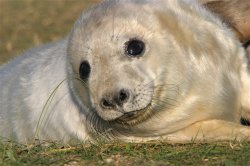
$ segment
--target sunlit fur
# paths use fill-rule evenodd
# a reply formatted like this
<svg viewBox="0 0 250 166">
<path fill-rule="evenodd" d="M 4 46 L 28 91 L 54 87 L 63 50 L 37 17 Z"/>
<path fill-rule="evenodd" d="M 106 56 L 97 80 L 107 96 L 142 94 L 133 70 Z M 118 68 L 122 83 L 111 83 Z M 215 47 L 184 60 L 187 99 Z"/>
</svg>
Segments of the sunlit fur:
<svg viewBox="0 0 250 166">
<path fill-rule="evenodd" d="M 162 139 L 174 142 L 233 140 L 241 140 L 250 138 L 250 128 L 239 125 L 241 116 L 250 117 L 250 79 L 248 62 L 245 51 L 230 29 L 219 19 L 202 7 L 194 0 L 108 0 L 84 12 L 76 22 L 69 36 L 62 41 L 31 50 L 2 67 L 0 71 L 0 136 L 10 139 L 14 139 L 20 142 L 31 142 L 35 137 L 44 140 L 61 140 L 68 143 L 73 140 L 85 141 L 103 139 L 112 140 L 133 141 L 137 142 Z M 130 98 L 120 109 L 103 110 L 100 106 L 100 100 L 106 94 L 111 94 L 118 89 L 127 88 L 134 98 Z M 145 42 L 145 50 L 143 55 L 137 58 L 131 58 L 125 54 L 125 43 L 131 39 L 138 39 Z M 91 73 L 87 81 L 82 81 L 79 77 L 79 67 L 82 61 L 88 61 L 91 67 Z M 67 80 L 58 88 L 47 108 L 43 109 L 52 92 L 65 78 Z M 41 115 L 43 119 L 36 136 L 36 127 Z M 138 114 L 131 117 L 126 115 L 133 112 Z"/>
</svg>

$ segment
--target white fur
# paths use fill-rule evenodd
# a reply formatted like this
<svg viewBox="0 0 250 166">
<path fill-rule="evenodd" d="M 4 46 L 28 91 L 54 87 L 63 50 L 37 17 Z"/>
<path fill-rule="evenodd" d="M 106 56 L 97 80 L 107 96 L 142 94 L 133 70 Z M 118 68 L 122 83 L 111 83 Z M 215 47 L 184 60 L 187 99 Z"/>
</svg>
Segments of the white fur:
<svg viewBox="0 0 250 166">
<path fill-rule="evenodd" d="M 66 72 L 66 52 L 67 38 L 65 40 L 40 47 L 31 50 L 2 67 L 0 73 L 0 85 L 1 89 L 0 94 L 0 105 L 1 109 L 0 116 L 0 130 L 1 136 L 5 138 L 17 140 L 21 142 L 30 142 L 35 137 L 35 133 L 39 118 L 44 117 L 44 122 L 39 128 L 39 133 L 38 138 L 42 140 L 59 140 L 68 141 L 74 138 L 81 138 L 83 141 L 87 136 L 84 124 L 84 116 L 80 112 L 70 95 L 68 85 L 66 81 L 59 87 L 53 99 L 53 102 L 48 105 L 49 108 L 42 114 L 43 107 L 57 85 L 67 77 Z"/>
</svg>

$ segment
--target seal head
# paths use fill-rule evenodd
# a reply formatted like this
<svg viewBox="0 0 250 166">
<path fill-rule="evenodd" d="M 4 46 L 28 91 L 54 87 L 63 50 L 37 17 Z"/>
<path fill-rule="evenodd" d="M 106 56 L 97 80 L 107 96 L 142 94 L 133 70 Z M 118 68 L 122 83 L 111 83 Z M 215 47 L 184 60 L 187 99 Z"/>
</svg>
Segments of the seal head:
<svg viewBox="0 0 250 166">
<path fill-rule="evenodd" d="M 125 128 L 129 135 L 138 135 L 143 136 L 161 135 L 178 130 L 194 122 L 210 118 L 219 117 L 225 112 L 222 118 L 235 121 L 235 111 L 239 108 L 238 83 L 235 78 L 239 77 L 238 70 L 243 62 L 233 57 L 237 55 L 243 56 L 244 52 L 239 43 L 228 29 L 219 20 L 193 1 L 133 0 L 110 0 L 92 8 L 78 19 L 70 36 L 68 51 L 69 67 L 71 71 L 68 75 L 81 79 L 72 79 L 71 87 L 78 103 L 90 109 L 84 113 L 89 114 L 100 127 L 108 123 L 108 128 L 120 132 Z"/>
</svg>

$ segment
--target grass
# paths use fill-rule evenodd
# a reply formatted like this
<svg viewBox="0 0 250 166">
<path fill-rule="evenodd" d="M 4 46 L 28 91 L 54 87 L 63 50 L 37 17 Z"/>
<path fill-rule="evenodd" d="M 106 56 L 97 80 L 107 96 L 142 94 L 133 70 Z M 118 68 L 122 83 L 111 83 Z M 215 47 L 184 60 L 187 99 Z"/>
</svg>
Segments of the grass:
<svg viewBox="0 0 250 166">
<path fill-rule="evenodd" d="M 223 165 L 227 166 L 242 165 L 250 165 L 250 143 L 221 143 L 199 144 L 184 144 L 186 145 L 178 144 L 155 143 L 139 144 L 124 144 L 120 143 L 89 145 L 91 144 L 83 144 L 72 147 L 68 147 L 53 143 L 47 146 L 41 145 L 36 145 L 30 146 L 20 145 L 10 142 L 6 144 L 0 144 L 0 165 Z"/>
<path fill-rule="evenodd" d="M 23 145 L 13 142 L 0 143 L 0 165 L 223 165 L 227 166 L 240 165 L 250 165 L 250 143 L 244 143 L 222 142 L 207 144 L 170 144 L 158 142 L 142 144 L 106 143 L 100 143 L 95 145 L 85 144 L 80 144 L 72 147 L 63 145 L 59 143 L 51 143 L 47 145 Z M 44 0 L 40 1 L 36 0 L 0 0 L 0 64 L 32 47 L 37 46 L 43 43 L 60 39 L 67 35 L 76 19 L 84 8 L 98 0 Z"/>
</svg>

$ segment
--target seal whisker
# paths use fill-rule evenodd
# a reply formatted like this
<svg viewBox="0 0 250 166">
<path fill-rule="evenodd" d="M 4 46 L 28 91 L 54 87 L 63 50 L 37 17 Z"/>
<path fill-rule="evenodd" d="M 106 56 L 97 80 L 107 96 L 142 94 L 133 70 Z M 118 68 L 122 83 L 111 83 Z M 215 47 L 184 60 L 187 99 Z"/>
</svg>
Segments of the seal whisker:
<svg viewBox="0 0 250 166">
<path fill-rule="evenodd" d="M 116 38 L 115 37 L 115 19 L 116 13 L 115 15 L 115 10 L 111 11 L 113 12 L 112 15 L 112 23 L 111 27 L 112 25 L 111 30 L 112 28 L 111 34 L 112 32 L 111 37 L 111 41 L 115 39 L 118 39 Z"/>
<path fill-rule="evenodd" d="M 171 100 L 171 102 L 176 101 L 173 99 L 168 99 L 164 100 L 157 98 L 153 98 L 153 100 L 159 101 L 158 102 L 153 104 L 155 105 L 164 107 L 167 106 L 171 106 L 171 108 L 176 107 L 178 106 L 174 104 L 168 102 L 168 100 Z"/>
</svg>

